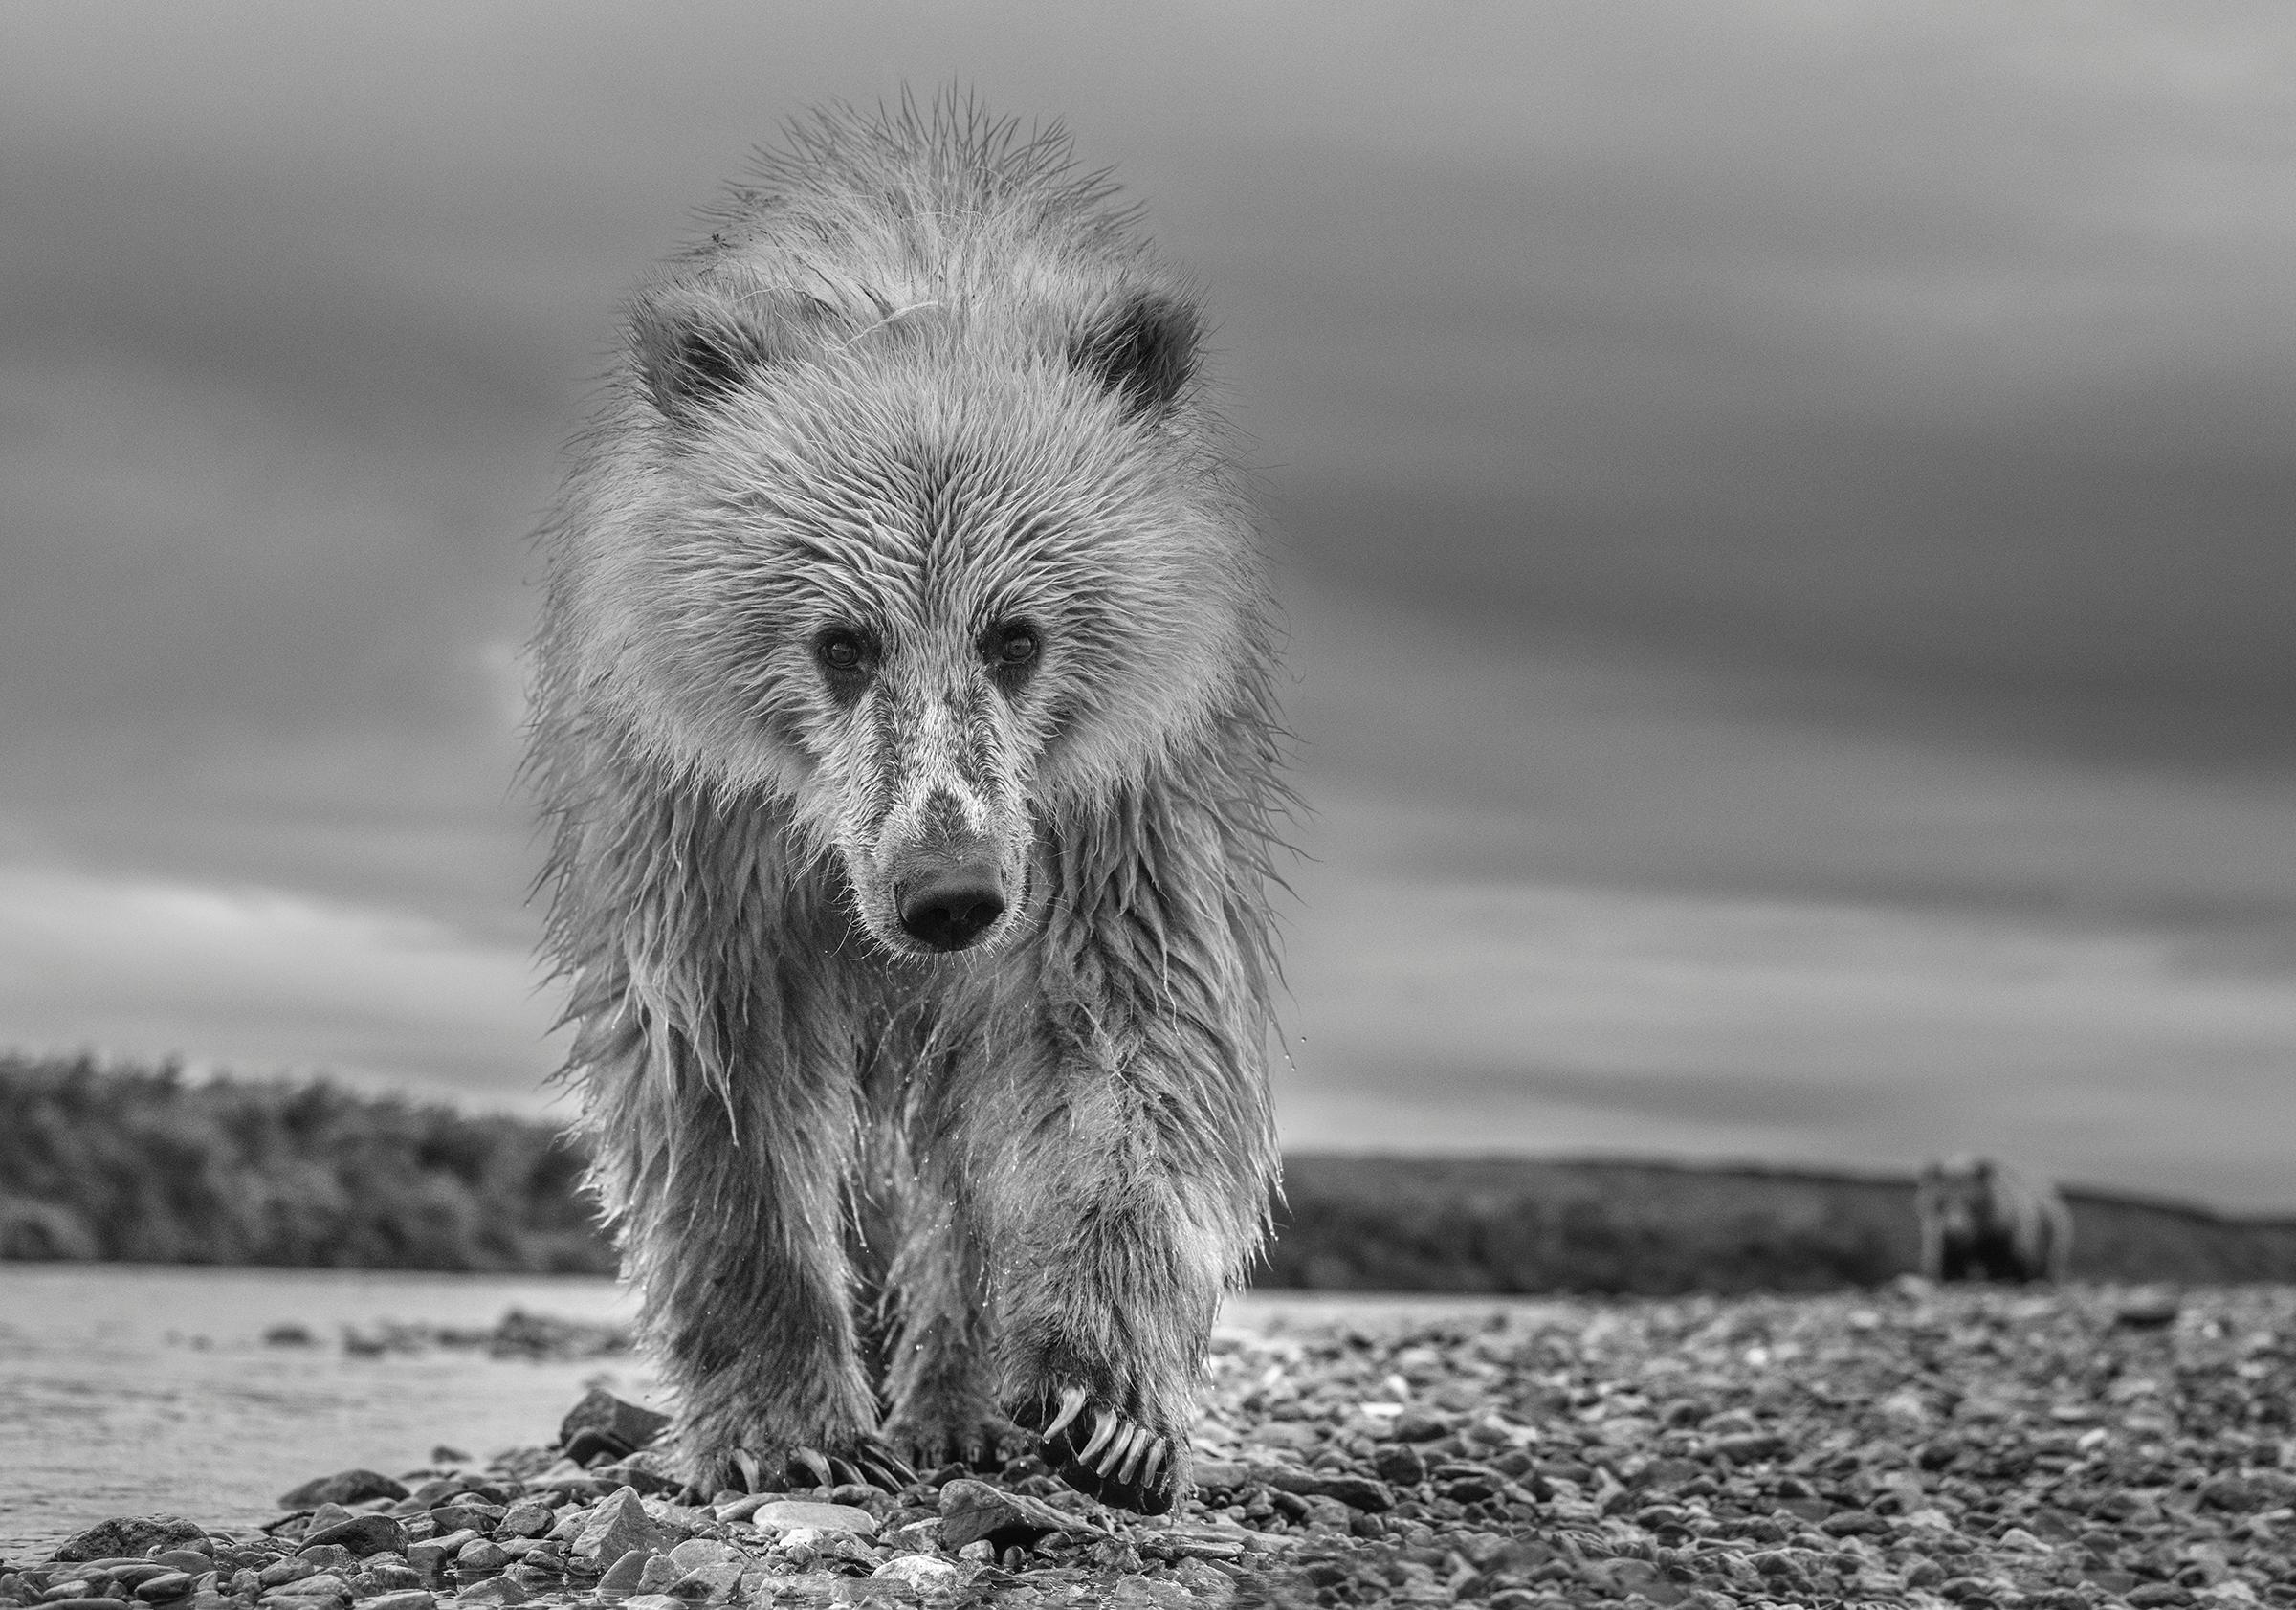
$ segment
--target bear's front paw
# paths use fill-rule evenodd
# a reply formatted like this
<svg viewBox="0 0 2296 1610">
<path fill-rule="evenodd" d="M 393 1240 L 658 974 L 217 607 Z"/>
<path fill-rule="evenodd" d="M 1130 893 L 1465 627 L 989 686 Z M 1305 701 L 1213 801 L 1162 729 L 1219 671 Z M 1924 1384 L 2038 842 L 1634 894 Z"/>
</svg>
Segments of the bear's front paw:
<svg viewBox="0 0 2296 1610">
<path fill-rule="evenodd" d="M 1039 1426 L 1042 1456 L 1069 1485 L 1110 1505 L 1153 1516 L 1172 1510 L 1179 1493 L 1179 1435 L 1177 1431 L 1154 1429 L 1080 1387 L 1071 1387 L 1039 1404 L 1030 1419 Z"/>
<path fill-rule="evenodd" d="M 747 1447 L 735 1447 L 695 1460 L 688 1492 L 706 1498 L 718 1490 L 737 1489 L 752 1493 L 863 1484 L 894 1494 L 917 1482 L 916 1473 L 880 1439 L 866 1434 L 843 1440 L 832 1452 L 803 1444 L 762 1452 Z"/>
<path fill-rule="evenodd" d="M 908 1415 L 897 1413 L 886 1423 L 881 1434 L 884 1443 L 920 1470 L 932 1470 L 954 1463 L 979 1470 L 997 1467 L 1012 1456 L 1029 1451 L 1034 1441 L 1029 1432 L 990 1407 L 977 1406 L 970 1412 Z"/>
</svg>

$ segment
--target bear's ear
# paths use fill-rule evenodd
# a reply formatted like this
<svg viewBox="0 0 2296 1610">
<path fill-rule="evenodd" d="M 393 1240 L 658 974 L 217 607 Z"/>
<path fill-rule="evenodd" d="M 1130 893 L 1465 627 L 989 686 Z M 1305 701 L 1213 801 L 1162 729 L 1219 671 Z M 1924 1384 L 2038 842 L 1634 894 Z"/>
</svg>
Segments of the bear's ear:
<svg viewBox="0 0 2296 1610">
<path fill-rule="evenodd" d="M 766 306 L 750 303 L 736 307 L 686 287 L 646 295 L 631 309 L 631 341 L 647 391 L 655 408 L 674 425 L 691 425 L 758 375 L 792 356 L 800 323 Z"/>
<path fill-rule="evenodd" d="M 1152 419 L 1163 415 L 1194 374 L 1203 332 L 1200 313 L 1186 301 L 1163 292 L 1142 291 L 1132 294 L 1071 339 L 1068 357 L 1074 366 L 1116 396 L 1135 416 Z"/>
</svg>

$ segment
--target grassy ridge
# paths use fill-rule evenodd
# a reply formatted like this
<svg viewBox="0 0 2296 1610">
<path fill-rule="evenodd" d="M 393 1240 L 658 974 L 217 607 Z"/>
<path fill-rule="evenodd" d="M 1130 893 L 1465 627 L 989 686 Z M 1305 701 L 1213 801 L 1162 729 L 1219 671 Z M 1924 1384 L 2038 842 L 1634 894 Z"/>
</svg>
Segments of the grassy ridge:
<svg viewBox="0 0 2296 1610">
<path fill-rule="evenodd" d="M 171 1071 L 99 1070 L 88 1061 L 0 1057 L 0 1258 L 552 1272 L 610 1271 L 614 1264 L 577 1188 L 583 1159 L 552 1127 L 350 1092 L 323 1084 L 187 1080 Z M 1645 1162 L 1295 1155 L 1287 1160 L 1286 1203 L 1257 1285 L 1321 1290 L 1619 1293 L 1801 1291 L 1876 1285 L 1914 1267 L 1917 1252 L 1910 1179 Z M 2190 1207 L 2075 1191 L 2076 1273 L 2086 1278 L 2201 1282 L 2296 1281 L 2296 1221 L 2235 1221 Z"/>
<path fill-rule="evenodd" d="M 1260 1285 L 1300 1289 L 1671 1294 L 1681 1292 L 1810 1291 L 1880 1283 L 1917 1267 L 1918 1247 L 1911 1178 L 1645 1161 L 1548 1161 L 1516 1158 L 1408 1158 L 1292 1155 L 1286 1159 L 1286 1209 Z M 2082 1279 L 2209 1283 L 2296 1280 L 2296 1220 L 2231 1219 L 2196 1207 L 2070 1188 L 2064 1193 L 2075 1219 L 2074 1275 Z"/>
<path fill-rule="evenodd" d="M 0 1058 L 0 1257 L 243 1265 L 551 1272 L 610 1272 L 614 1265 L 576 1190 L 584 1159 L 550 1128 L 517 1119 L 360 1095 L 321 1083 L 186 1081 L 170 1068 L 149 1072 L 99 1070 L 87 1060 Z"/>
</svg>

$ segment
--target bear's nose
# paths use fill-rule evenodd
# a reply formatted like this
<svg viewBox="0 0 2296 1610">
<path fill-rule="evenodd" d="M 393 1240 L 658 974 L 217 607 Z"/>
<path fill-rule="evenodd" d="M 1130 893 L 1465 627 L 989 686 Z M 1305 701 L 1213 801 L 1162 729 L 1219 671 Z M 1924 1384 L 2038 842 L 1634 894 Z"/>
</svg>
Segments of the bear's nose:
<svg viewBox="0 0 2296 1610">
<path fill-rule="evenodd" d="M 903 929 L 925 946 L 940 951 L 955 951 L 968 947 L 1000 917 L 1006 906 L 994 864 L 980 860 L 964 862 L 932 873 L 895 892 Z"/>
</svg>

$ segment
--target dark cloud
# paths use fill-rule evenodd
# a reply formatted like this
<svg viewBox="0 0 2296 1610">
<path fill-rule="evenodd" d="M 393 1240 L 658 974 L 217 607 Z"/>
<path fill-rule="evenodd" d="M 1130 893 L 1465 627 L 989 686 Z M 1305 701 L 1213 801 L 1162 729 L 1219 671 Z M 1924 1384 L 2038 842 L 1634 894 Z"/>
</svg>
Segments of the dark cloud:
<svg viewBox="0 0 2296 1610">
<path fill-rule="evenodd" d="M 1976 5 L 1832 11 L 1701 3 L 1566 9 L 613 6 L 10 8 L 0 22 L 0 870 L 24 924 L 62 937 L 0 954 L 0 1031 L 298 1061 L 508 1092 L 547 1065 L 528 999 L 493 1006 L 528 938 L 529 828 L 509 787 L 532 528 L 612 335 L 612 305 L 752 145 L 808 104 L 963 84 L 999 109 L 1071 121 L 1087 163 L 1115 162 L 1163 244 L 1204 277 L 1294 594 L 1312 866 L 1292 969 L 1314 1045 L 1289 1091 L 1296 1135 L 1327 1144 L 1405 1122 L 1415 1096 L 1380 1092 L 1377 1068 L 1549 1070 L 1530 1094 L 1462 1075 L 1438 1110 L 1512 1143 L 1801 1146 L 1877 1156 L 1944 1138 L 1889 1114 L 1943 1110 L 1965 1087 L 1919 1071 L 1972 1056 L 2043 1100 L 2100 1091 L 2093 1135 L 2010 1114 L 2049 1158 L 2142 1172 L 2146 1070 L 2174 1061 L 2209 1092 L 2194 1112 L 2279 1111 L 2255 1070 L 2285 1064 L 2296 587 L 2285 517 L 2296 493 L 2296 165 L 2289 164 L 2291 14 L 2273 6 L 2039 14 Z M 2016 933 L 2051 991 L 1988 993 L 1942 955 Z M 1799 1078 L 1832 1091 L 1836 1122 L 1799 1132 L 1769 1121 Z M 1862 1085 L 1842 1047 L 1885 1032 L 1911 1039 Z M 2179 1139 L 2166 1167 L 2204 1182 L 2206 1146 Z M 1854 977 L 1827 965 L 1841 933 L 1872 946 Z M 1651 924 L 1692 937 L 1654 957 Z"/>
</svg>

